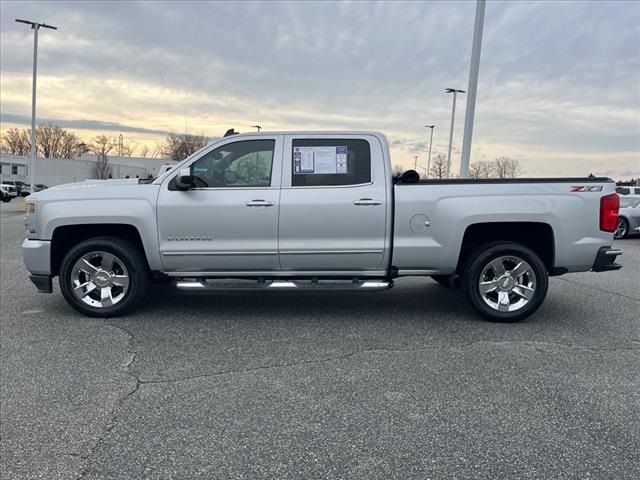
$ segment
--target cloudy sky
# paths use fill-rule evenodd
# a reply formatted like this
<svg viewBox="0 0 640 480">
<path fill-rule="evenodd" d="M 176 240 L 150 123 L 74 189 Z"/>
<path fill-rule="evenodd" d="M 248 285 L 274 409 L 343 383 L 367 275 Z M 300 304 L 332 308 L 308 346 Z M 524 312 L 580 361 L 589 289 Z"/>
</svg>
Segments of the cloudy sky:
<svg viewBox="0 0 640 480">
<path fill-rule="evenodd" d="M 41 30 L 39 55 L 38 118 L 72 129 L 87 140 L 98 133 L 123 134 L 126 140 L 155 145 L 167 131 L 196 132 L 218 137 L 229 127 L 248 132 L 257 122 L 267 130 L 294 129 L 350 129 L 383 131 L 389 138 L 394 163 L 410 166 L 416 154 L 426 163 L 427 133 L 424 124 L 435 123 L 434 153 L 447 153 L 452 99 L 444 87 L 467 89 L 475 2 L 211 2 L 17 2 L 1 1 L 0 104 L 2 128 L 29 126 L 33 35 L 27 26 L 15 23 L 13 18 L 25 18 L 58 25 L 59 31 Z M 590 172 L 621 178 L 640 175 L 640 2 L 497 2 L 487 2 L 472 160 L 488 160 L 505 155 L 519 159 L 527 176 L 584 175 Z M 466 99 L 463 94 L 458 101 L 454 139 L 454 171 L 458 170 Z"/>
</svg>

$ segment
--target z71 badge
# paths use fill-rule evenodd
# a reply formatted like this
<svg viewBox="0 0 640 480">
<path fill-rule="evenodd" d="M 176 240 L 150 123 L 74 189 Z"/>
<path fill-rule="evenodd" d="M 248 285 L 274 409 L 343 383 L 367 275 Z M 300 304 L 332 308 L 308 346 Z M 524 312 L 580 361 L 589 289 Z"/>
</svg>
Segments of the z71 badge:
<svg viewBox="0 0 640 480">
<path fill-rule="evenodd" d="M 603 187 L 601 186 L 572 186 L 570 191 L 573 192 L 601 192 Z"/>
</svg>

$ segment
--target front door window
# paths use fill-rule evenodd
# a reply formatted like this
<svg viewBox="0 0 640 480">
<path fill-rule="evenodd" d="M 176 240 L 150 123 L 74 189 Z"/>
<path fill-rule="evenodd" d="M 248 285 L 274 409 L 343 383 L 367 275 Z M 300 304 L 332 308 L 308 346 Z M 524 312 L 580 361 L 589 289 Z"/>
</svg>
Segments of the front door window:
<svg viewBox="0 0 640 480">
<path fill-rule="evenodd" d="M 270 187 L 275 140 L 250 140 L 228 144 L 211 151 L 191 165 L 191 171 L 196 187 L 203 188 L 248 187 Z"/>
</svg>

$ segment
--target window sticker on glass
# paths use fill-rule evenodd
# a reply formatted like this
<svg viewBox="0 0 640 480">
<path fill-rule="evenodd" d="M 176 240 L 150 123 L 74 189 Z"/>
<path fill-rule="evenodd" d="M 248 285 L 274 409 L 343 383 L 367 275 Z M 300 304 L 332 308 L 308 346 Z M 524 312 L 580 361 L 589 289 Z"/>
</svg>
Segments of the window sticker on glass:
<svg viewBox="0 0 640 480">
<path fill-rule="evenodd" d="M 294 167 L 294 174 L 347 174 L 347 146 L 306 146 L 300 147 L 296 146 L 293 153 Z"/>
<path fill-rule="evenodd" d="M 347 174 L 347 149 L 346 145 L 341 147 L 336 147 L 336 173 L 341 174 Z"/>
</svg>

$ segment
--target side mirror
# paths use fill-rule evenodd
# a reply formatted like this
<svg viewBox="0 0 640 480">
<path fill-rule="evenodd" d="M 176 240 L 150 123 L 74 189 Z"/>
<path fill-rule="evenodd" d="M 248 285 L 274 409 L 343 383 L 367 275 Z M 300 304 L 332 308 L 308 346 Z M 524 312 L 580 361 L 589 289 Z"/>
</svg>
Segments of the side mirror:
<svg viewBox="0 0 640 480">
<path fill-rule="evenodd" d="M 190 168 L 181 168 L 178 175 L 176 177 L 176 187 L 181 190 L 187 190 L 193 187 L 194 183 Z"/>
</svg>

